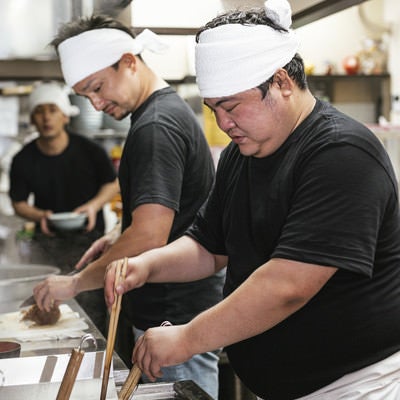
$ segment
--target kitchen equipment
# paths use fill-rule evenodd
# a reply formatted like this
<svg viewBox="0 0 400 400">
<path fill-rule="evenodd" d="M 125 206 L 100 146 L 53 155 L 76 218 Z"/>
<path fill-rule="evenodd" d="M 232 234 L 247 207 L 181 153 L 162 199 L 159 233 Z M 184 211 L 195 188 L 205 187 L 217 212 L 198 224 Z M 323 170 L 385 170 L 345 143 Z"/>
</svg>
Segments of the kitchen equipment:
<svg viewBox="0 0 400 400">
<path fill-rule="evenodd" d="M 212 398 L 197 385 L 192 381 L 189 380 L 185 381 L 181 381 L 173 383 L 162 383 L 140 384 L 132 396 L 131 400 L 179 400 L 212 400 Z"/>
<path fill-rule="evenodd" d="M 15 342 L 11 341 L 0 341 L 0 359 L 7 358 L 12 358 L 19 357 L 20 355 L 21 347 L 20 343 Z"/>
<path fill-rule="evenodd" d="M 74 230 L 78 230 L 84 228 L 85 223 L 87 218 L 86 214 L 77 213 L 73 212 L 64 212 L 62 213 L 55 213 L 49 216 L 48 219 L 53 227 L 59 230 L 69 231 Z"/>
<path fill-rule="evenodd" d="M 91 103 L 90 100 L 82 96 L 71 94 L 70 96 L 70 100 L 72 104 L 77 106 L 80 110 L 80 114 L 71 118 L 70 123 L 71 130 L 90 137 L 97 133 L 101 130 L 103 121 L 103 113 L 95 109 Z"/>
<path fill-rule="evenodd" d="M 4 384 L 0 388 L 0 398 L 10 400 L 30 399 L 51 400 L 55 400 L 71 356 L 71 354 L 57 354 L 53 355 L 34 357 L 21 357 L 17 358 L 0 360 L 0 369 L 3 373 Z M 101 379 L 101 373 L 104 361 L 104 352 L 86 351 L 82 360 L 71 395 L 70 400 L 98 400 L 100 395 Z M 117 400 L 117 394 L 112 372 L 110 379 L 113 384 L 109 386 L 107 394 L 107 400 Z"/>
<path fill-rule="evenodd" d="M 36 301 L 35 300 L 34 296 L 32 295 L 26 299 L 21 303 L 19 307 L 21 308 L 29 306 L 34 305 Z"/>
<path fill-rule="evenodd" d="M 104 367 L 100 400 L 105 400 L 107 392 L 107 388 L 109 379 L 110 367 L 112 360 L 113 352 L 115 341 L 116 333 L 121 306 L 122 295 L 116 294 L 115 289 L 125 278 L 127 267 L 128 260 L 126 256 L 123 260 L 118 260 L 116 267 L 115 275 L 114 290 L 115 297 L 114 302 L 111 309 L 107 341 L 105 361 Z"/>
<path fill-rule="evenodd" d="M 79 370 L 81 365 L 84 354 L 85 353 L 82 349 L 83 345 L 87 340 L 92 340 L 97 348 L 97 343 L 94 337 L 90 334 L 85 334 L 81 339 L 80 346 L 76 349 L 72 350 L 71 356 L 64 374 L 64 376 L 59 389 L 56 400 L 69 400 Z"/>
<path fill-rule="evenodd" d="M 33 264 L 0 264 L 0 313 L 2 310 L 13 309 L 9 307 L 7 309 L 7 304 L 21 301 L 31 295 L 35 285 L 49 276 L 60 272 L 60 268 L 47 265 Z"/>
</svg>

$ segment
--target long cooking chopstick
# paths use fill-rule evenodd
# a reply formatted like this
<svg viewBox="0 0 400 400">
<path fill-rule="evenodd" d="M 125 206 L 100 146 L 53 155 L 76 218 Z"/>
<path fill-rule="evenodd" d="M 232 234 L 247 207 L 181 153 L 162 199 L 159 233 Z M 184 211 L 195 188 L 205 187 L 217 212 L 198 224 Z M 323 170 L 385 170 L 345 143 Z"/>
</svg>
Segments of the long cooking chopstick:
<svg viewBox="0 0 400 400">
<path fill-rule="evenodd" d="M 131 369 L 128 376 L 123 385 L 119 393 L 118 400 L 126 400 L 130 399 L 132 393 L 133 393 L 137 386 L 141 376 L 141 371 L 139 367 L 135 364 Z"/>
<path fill-rule="evenodd" d="M 135 390 L 138 385 L 138 383 L 140 379 L 142 373 L 139 367 L 135 364 L 130 371 L 128 376 L 123 385 L 119 393 L 119 395 L 118 400 L 129 400 L 131 395 Z M 159 326 L 164 326 L 164 327 L 173 325 L 169 321 L 165 321 Z"/>
<path fill-rule="evenodd" d="M 124 259 L 117 262 L 114 287 L 115 299 L 111 309 L 109 327 L 108 331 L 106 351 L 101 390 L 100 400 L 106 400 L 107 389 L 109 380 L 110 369 L 113 353 L 118 322 L 121 306 L 122 295 L 115 294 L 115 288 L 125 279 L 128 259 L 125 257 Z"/>
</svg>

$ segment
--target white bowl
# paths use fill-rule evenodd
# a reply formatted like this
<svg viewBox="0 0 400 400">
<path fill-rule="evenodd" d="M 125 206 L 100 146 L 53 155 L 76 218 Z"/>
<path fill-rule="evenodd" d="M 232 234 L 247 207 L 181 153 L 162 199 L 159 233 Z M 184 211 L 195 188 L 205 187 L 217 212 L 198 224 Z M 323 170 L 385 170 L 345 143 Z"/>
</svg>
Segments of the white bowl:
<svg viewBox="0 0 400 400">
<path fill-rule="evenodd" d="M 62 230 L 75 230 L 82 229 L 85 225 L 87 217 L 85 214 L 76 213 L 72 212 L 64 212 L 60 213 L 54 213 L 48 218 L 51 223 L 51 225 L 57 229 Z"/>
</svg>

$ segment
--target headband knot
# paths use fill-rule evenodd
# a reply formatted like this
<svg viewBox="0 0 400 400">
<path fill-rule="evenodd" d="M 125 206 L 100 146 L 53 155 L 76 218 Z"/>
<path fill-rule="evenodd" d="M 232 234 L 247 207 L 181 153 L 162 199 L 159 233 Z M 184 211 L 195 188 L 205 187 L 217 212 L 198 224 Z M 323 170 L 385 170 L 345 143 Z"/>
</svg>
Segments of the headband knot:
<svg viewBox="0 0 400 400">
<path fill-rule="evenodd" d="M 214 28 L 204 30 L 199 36 L 195 49 L 195 63 L 197 83 L 202 97 L 207 98 L 229 96 L 256 87 L 270 78 L 278 69 L 283 67 L 290 62 L 298 50 L 299 42 L 295 32 L 290 29 L 291 23 L 291 9 L 287 0 L 267 0 L 264 5 L 268 6 L 265 12 L 274 22 L 287 30 L 287 32 L 280 31 L 263 24 L 244 25 L 236 23 L 221 25 Z"/>
<path fill-rule="evenodd" d="M 266 15 L 274 22 L 287 30 L 291 27 L 292 23 L 292 18 L 290 5 L 287 1 L 277 0 L 267 0 L 264 2 Z"/>
</svg>

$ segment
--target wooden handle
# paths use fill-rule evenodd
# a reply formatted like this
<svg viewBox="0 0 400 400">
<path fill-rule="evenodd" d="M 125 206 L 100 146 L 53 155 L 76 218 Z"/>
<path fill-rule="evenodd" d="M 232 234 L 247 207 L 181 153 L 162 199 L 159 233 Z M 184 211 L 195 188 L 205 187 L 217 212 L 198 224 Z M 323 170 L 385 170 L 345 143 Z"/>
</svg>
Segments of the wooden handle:
<svg viewBox="0 0 400 400">
<path fill-rule="evenodd" d="M 141 376 L 141 371 L 137 365 L 135 364 L 132 368 L 119 393 L 118 400 L 128 400 L 133 392 L 136 388 L 138 384 L 139 380 Z"/>
<path fill-rule="evenodd" d="M 70 397 L 76 378 L 84 355 L 84 351 L 76 349 L 73 349 L 60 387 L 57 395 L 56 400 L 68 400 Z"/>
<path fill-rule="evenodd" d="M 117 295 L 115 292 L 115 299 L 111 309 L 107 339 L 106 351 L 105 358 L 102 381 L 100 400 L 105 400 L 106 398 L 108 384 L 111 364 L 116 334 L 117 327 L 121 306 L 122 295 Z M 122 282 L 125 278 L 127 267 L 128 260 L 126 256 L 123 260 L 119 260 L 117 263 L 115 275 L 116 279 L 115 278 L 114 292 L 116 286 Z"/>
</svg>

